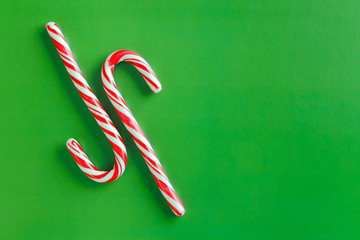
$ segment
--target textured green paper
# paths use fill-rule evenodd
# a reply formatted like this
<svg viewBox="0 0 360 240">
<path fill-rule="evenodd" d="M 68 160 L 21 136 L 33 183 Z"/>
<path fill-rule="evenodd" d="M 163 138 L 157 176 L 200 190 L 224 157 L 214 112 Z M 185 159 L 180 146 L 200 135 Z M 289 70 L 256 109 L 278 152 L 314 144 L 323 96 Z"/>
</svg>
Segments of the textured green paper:
<svg viewBox="0 0 360 240">
<path fill-rule="evenodd" d="M 277 239 L 360 239 L 360 197 L 360 2 L 355 0 L 323 1 L 118 1 L 24 1 L 0 2 L 1 50 L 1 85 L 0 89 L 1 109 L 0 239 Z M 116 49 L 127 49 L 137 52 L 151 64 L 163 86 L 163 91 L 154 96 L 134 67 L 124 63 L 115 68 L 115 78 L 121 92 L 150 141 L 187 210 L 181 219 L 174 216 L 161 195 L 142 157 L 113 109 L 101 85 L 100 70 L 104 59 Z M 66 140 L 72 136 L 79 141 L 93 162 L 101 169 L 111 169 L 114 157 L 110 146 L 73 85 L 45 29 L 47 21 L 55 21 L 63 31 L 88 82 L 109 113 L 124 139 L 128 153 L 128 165 L 123 176 L 113 183 L 99 184 L 87 179 L 78 168 L 65 147 Z"/>
</svg>

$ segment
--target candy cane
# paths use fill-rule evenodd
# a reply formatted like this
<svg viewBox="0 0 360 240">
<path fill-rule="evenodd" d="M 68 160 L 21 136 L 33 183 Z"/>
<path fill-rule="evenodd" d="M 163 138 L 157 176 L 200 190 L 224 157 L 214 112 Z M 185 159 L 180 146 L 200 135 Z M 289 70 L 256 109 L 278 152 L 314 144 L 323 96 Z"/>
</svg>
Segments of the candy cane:
<svg viewBox="0 0 360 240">
<path fill-rule="evenodd" d="M 109 55 L 109 56 L 105 61 L 102 68 L 102 81 L 106 92 L 111 102 L 115 108 L 122 121 L 132 137 L 140 151 L 156 182 L 161 192 L 171 208 L 176 215 L 180 216 L 184 214 L 185 210 L 183 205 L 171 184 L 162 167 L 151 145 L 145 136 L 139 125 L 132 114 L 121 95 L 114 81 L 113 73 L 115 65 L 123 61 L 128 62 L 135 66 L 142 75 L 148 85 L 155 94 L 161 90 L 161 85 L 152 69 L 146 61 L 140 55 L 128 50 L 119 50 Z"/>
<path fill-rule="evenodd" d="M 46 25 L 47 30 L 55 45 L 76 88 L 108 139 L 109 140 L 115 154 L 115 164 L 113 169 L 109 171 L 102 171 L 96 168 L 88 158 L 77 141 L 73 139 L 67 140 L 67 146 L 81 170 L 91 179 L 98 182 L 108 182 L 113 181 L 122 175 L 125 169 L 127 161 L 126 149 L 120 136 L 109 117 L 92 91 L 81 72 L 65 39 L 57 24 L 51 22 Z M 181 216 L 185 213 L 184 207 L 167 177 L 150 144 L 121 96 L 114 82 L 113 75 L 114 65 L 122 61 L 126 61 L 132 63 L 141 73 L 150 87 L 155 93 L 161 91 L 161 86 L 154 73 L 145 60 L 135 53 L 125 50 L 120 50 L 110 55 L 105 62 L 102 69 L 102 74 L 103 84 L 110 100 L 116 109 L 121 119 L 133 138 L 141 152 L 161 192 L 171 208 L 176 215 Z"/>
<path fill-rule="evenodd" d="M 97 98 L 94 94 L 84 77 L 76 62 L 68 44 L 58 26 L 54 22 L 46 23 L 47 30 L 56 47 L 57 50 L 74 84 L 88 108 L 103 131 L 112 146 L 115 156 L 115 163 L 113 169 L 106 171 L 102 171 L 96 168 L 92 163 L 84 152 L 79 143 L 75 139 L 71 138 L 66 143 L 68 149 L 74 158 L 80 169 L 92 180 L 102 183 L 114 181 L 122 175 L 125 169 L 127 161 L 127 156 L 125 147 L 121 137 L 108 115 L 105 111 Z"/>
</svg>

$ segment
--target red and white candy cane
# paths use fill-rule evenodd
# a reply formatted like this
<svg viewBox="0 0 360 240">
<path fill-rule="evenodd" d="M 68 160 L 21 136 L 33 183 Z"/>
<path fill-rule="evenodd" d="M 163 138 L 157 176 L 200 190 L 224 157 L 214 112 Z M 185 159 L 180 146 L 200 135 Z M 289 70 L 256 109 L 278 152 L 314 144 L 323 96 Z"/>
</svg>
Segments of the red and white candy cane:
<svg viewBox="0 0 360 240">
<path fill-rule="evenodd" d="M 89 109 L 108 139 L 113 149 L 115 156 L 115 164 L 112 170 L 108 171 L 101 171 L 94 166 L 86 155 L 77 141 L 73 139 L 67 140 L 67 147 L 82 171 L 91 179 L 101 183 L 114 181 L 123 174 L 126 166 L 127 160 L 126 150 L 120 135 L 109 117 L 92 91 L 81 72 L 67 43 L 63 35 L 58 26 L 54 22 L 49 22 L 46 27 L 75 86 Z M 111 101 L 115 107 L 126 127 L 135 141 L 141 152 L 161 191 L 174 213 L 179 216 L 183 215 L 185 211 L 184 207 L 170 183 L 151 146 L 124 101 L 117 89 L 112 75 L 115 64 L 121 61 L 126 61 L 131 63 L 138 69 L 154 92 L 161 91 L 161 86 L 152 70 L 145 60 L 138 55 L 130 51 L 122 50 L 111 54 L 105 62 L 103 66 L 102 76 L 105 89 Z"/>
<path fill-rule="evenodd" d="M 108 139 L 113 149 L 115 156 L 115 163 L 113 169 L 106 171 L 102 171 L 96 168 L 89 159 L 82 149 L 79 143 L 74 139 L 70 138 L 66 144 L 68 149 L 74 158 L 81 170 L 92 180 L 102 183 L 114 181 L 122 175 L 126 167 L 127 159 L 126 149 L 120 135 L 108 115 L 91 89 L 84 77 L 76 62 L 68 44 L 58 26 L 54 22 L 46 23 L 47 30 L 56 47 L 57 50 L 74 84 L 88 108 L 101 128 Z"/>
<path fill-rule="evenodd" d="M 109 56 L 105 61 L 102 68 L 102 81 L 106 92 L 111 102 L 115 108 L 122 121 L 132 137 L 140 151 L 154 178 L 161 192 L 171 208 L 176 215 L 180 216 L 184 214 L 185 210 L 183 205 L 171 184 L 162 167 L 152 147 L 126 104 L 117 87 L 114 80 L 113 73 L 115 65 L 123 61 L 130 63 L 136 67 L 143 77 L 148 85 L 155 94 L 161 90 L 161 85 L 152 69 L 146 61 L 140 55 L 128 50 L 119 50 L 109 55 Z"/>
</svg>

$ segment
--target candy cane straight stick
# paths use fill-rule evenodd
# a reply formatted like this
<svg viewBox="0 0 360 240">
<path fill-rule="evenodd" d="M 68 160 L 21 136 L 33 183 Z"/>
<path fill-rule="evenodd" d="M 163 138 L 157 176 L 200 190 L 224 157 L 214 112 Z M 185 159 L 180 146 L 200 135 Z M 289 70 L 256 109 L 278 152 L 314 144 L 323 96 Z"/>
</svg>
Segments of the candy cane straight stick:
<svg viewBox="0 0 360 240">
<path fill-rule="evenodd" d="M 142 75 L 153 92 L 156 93 L 161 90 L 161 85 L 153 71 L 147 62 L 139 55 L 129 50 L 120 50 L 111 54 L 105 61 L 102 68 L 102 81 L 106 92 L 122 121 L 134 140 L 146 162 L 161 192 L 171 208 L 176 215 L 180 216 L 185 213 L 185 209 L 183 205 L 167 177 L 158 159 L 149 142 L 145 136 L 139 125 L 133 116 L 121 95 L 115 83 L 113 75 L 114 67 L 116 64 L 123 61 L 128 62 L 135 66 Z"/>
<path fill-rule="evenodd" d="M 113 149 L 115 156 L 115 164 L 112 170 L 108 171 L 102 171 L 96 168 L 85 154 L 78 142 L 74 139 L 69 139 L 66 144 L 68 149 L 74 158 L 81 170 L 92 180 L 103 183 L 114 181 L 122 175 L 125 169 L 127 161 L 127 157 L 126 150 L 121 137 L 108 115 L 103 108 L 86 81 L 77 64 L 68 44 L 58 26 L 54 23 L 50 21 L 46 26 L 48 32 L 55 45 L 66 68 L 74 84 L 88 108 L 103 131 L 108 139 Z"/>
</svg>

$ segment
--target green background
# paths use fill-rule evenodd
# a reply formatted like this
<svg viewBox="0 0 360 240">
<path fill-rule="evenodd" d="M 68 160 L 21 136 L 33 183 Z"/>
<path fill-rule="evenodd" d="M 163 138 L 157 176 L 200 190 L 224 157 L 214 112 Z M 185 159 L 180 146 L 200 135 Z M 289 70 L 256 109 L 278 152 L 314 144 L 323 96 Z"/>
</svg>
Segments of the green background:
<svg viewBox="0 0 360 240">
<path fill-rule="evenodd" d="M 356 0 L 340 1 L 164 1 L 24 1 L 2 1 L 0 5 L 1 47 L 1 110 L 0 239 L 300 239 L 360 239 L 360 202 L 360 14 L 360 2 Z M 104 59 L 116 49 L 128 49 L 139 53 L 150 63 L 163 85 L 162 93 L 152 94 L 136 69 L 125 62 L 116 67 L 115 78 L 122 93 L 150 141 L 187 210 L 183 217 L 174 216 L 159 191 L 141 155 L 113 109 L 101 85 L 100 70 Z M 92 161 L 101 169 L 110 169 L 115 161 L 109 144 L 73 85 L 45 29 L 47 21 L 55 21 L 63 31 L 86 78 L 124 138 L 128 153 L 128 166 L 123 176 L 111 184 L 98 184 L 88 179 L 78 168 L 64 145 L 70 136 L 79 140 Z"/>
</svg>

